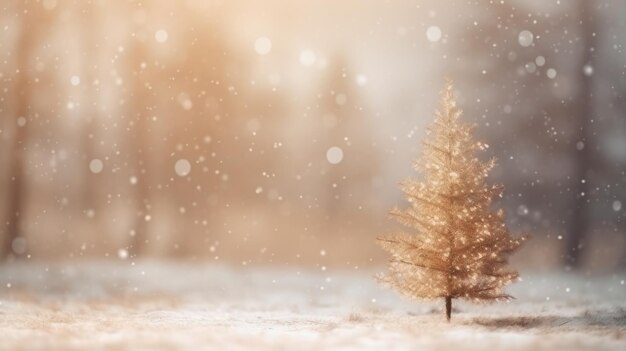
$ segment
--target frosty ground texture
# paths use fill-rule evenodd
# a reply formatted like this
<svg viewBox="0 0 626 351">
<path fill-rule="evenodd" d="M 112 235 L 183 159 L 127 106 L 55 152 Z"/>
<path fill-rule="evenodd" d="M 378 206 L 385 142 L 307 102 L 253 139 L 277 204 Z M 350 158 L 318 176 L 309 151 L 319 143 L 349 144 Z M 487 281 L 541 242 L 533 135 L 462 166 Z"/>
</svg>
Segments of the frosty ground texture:
<svg viewBox="0 0 626 351">
<path fill-rule="evenodd" d="M 372 276 L 377 272 L 363 269 L 313 271 L 296 268 L 252 268 L 207 264 L 140 262 L 133 264 L 126 262 L 81 262 L 73 264 L 16 263 L 0 266 L 0 350 L 322 350 L 326 349 L 357 350 L 498 350 L 626 350 L 626 274 L 611 274 L 595 277 L 567 274 L 522 273 L 525 279 L 508 290 L 518 298 L 512 302 L 489 305 L 474 305 L 455 302 L 452 323 L 446 324 L 442 310 L 443 302 L 423 303 L 412 302 L 377 286 Z"/>
</svg>

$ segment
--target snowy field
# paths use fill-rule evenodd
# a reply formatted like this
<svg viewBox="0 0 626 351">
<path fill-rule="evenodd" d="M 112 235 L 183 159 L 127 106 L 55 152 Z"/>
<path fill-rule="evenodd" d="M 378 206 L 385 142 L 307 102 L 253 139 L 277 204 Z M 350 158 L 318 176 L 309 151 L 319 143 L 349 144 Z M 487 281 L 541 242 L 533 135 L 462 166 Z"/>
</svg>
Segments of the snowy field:
<svg viewBox="0 0 626 351">
<path fill-rule="evenodd" d="M 363 270 L 345 271 L 309 271 L 296 268 L 257 268 L 202 264 L 142 262 L 136 264 L 104 262 L 80 262 L 74 265 L 66 264 L 21 263 L 0 266 L 0 350 L 322 350 L 326 349 L 357 350 L 482 350 L 486 349 L 527 350 L 626 350 L 626 274 L 588 278 L 572 275 L 522 273 L 524 280 L 509 288 L 516 301 L 491 305 L 474 305 L 455 302 L 452 324 L 445 323 L 441 302 L 414 303 L 377 286 L 372 277 L 376 272 Z"/>
</svg>

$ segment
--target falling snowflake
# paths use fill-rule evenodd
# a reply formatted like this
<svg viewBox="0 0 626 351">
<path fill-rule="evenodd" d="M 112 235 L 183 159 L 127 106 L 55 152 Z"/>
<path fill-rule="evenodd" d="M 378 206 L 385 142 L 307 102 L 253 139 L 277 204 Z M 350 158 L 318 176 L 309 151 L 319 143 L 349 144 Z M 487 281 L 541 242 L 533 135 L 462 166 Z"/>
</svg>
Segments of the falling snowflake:
<svg viewBox="0 0 626 351">
<path fill-rule="evenodd" d="M 334 164 L 339 164 L 343 159 L 343 150 L 337 146 L 333 146 L 327 150 L 326 156 L 329 163 Z"/>
<path fill-rule="evenodd" d="M 442 37 L 442 33 L 441 29 L 437 26 L 432 25 L 434 26 L 429 26 L 426 31 L 426 35 L 427 39 L 431 42 L 438 42 L 441 38 Z"/>
<path fill-rule="evenodd" d="M 272 43 L 270 39 L 266 37 L 260 37 L 255 40 L 254 47 L 257 54 L 262 55 L 266 55 L 270 52 L 272 47 Z"/>
<path fill-rule="evenodd" d="M 182 176 L 180 177 L 186 176 L 190 173 L 191 169 L 191 165 L 189 161 L 185 159 L 180 159 L 176 161 L 175 166 L 174 168 L 177 175 Z"/>
</svg>

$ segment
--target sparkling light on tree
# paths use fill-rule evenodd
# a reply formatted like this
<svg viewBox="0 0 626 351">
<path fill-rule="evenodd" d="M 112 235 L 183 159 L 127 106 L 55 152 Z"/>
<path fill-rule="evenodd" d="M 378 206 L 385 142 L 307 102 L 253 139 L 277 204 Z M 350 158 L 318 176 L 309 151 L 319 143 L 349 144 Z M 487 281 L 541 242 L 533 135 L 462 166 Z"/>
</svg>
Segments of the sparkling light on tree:
<svg viewBox="0 0 626 351">
<path fill-rule="evenodd" d="M 524 238 L 513 238 L 504 224 L 504 214 L 502 210 L 492 211 L 491 206 L 494 197 L 502 197 L 503 187 L 499 185 L 488 185 L 486 181 L 489 171 L 495 166 L 495 160 L 484 162 L 475 157 L 478 152 L 486 149 L 489 145 L 473 140 L 472 127 L 459 120 L 461 113 L 454 98 L 452 81 L 448 81 L 442 95 L 440 107 L 436 114 L 434 126 L 430 129 L 421 159 L 415 162 L 414 168 L 424 175 L 424 181 L 409 180 L 402 183 L 401 188 L 411 205 L 404 210 L 394 209 L 389 213 L 402 224 L 409 228 L 412 232 L 387 235 L 378 239 L 382 247 L 392 255 L 387 273 L 378 277 L 384 284 L 412 298 L 425 299 L 445 299 L 447 321 L 451 318 L 452 298 L 461 298 L 476 301 L 508 300 L 512 297 L 504 292 L 504 286 L 518 278 L 518 273 L 507 268 L 507 257 L 520 246 Z"/>
</svg>

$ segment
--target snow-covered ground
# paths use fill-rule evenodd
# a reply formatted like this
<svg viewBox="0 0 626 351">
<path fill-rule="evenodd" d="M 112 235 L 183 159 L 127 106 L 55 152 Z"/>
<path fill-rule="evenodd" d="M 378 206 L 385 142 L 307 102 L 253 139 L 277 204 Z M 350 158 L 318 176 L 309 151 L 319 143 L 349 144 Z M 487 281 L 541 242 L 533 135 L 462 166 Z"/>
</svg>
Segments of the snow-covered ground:
<svg viewBox="0 0 626 351">
<path fill-rule="evenodd" d="M 518 298 L 508 303 L 477 305 L 455 302 L 452 324 L 446 323 L 442 312 L 443 302 L 415 303 L 379 287 L 372 277 L 377 272 L 368 270 L 336 271 L 331 269 L 312 271 L 296 268 L 231 267 L 222 265 L 153 262 L 123 263 L 85 261 L 72 264 L 19 263 L 0 266 L 0 350 L 314 350 L 337 349 L 380 350 L 496 350 L 626 350 L 626 274 L 587 278 L 568 274 L 523 274 L 524 280 L 508 290 Z"/>
</svg>

